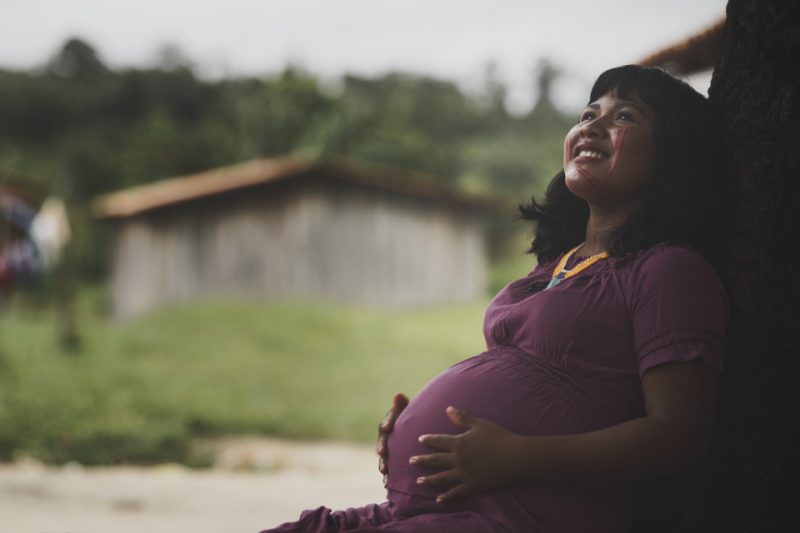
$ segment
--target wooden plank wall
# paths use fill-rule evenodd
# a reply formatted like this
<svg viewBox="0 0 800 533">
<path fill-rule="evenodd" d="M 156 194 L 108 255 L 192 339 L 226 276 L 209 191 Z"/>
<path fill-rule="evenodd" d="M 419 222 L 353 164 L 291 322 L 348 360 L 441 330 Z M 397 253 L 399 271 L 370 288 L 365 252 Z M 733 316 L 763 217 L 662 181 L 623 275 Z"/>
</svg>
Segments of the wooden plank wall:
<svg viewBox="0 0 800 533">
<path fill-rule="evenodd" d="M 470 301 L 485 295 L 487 256 L 483 218 L 475 212 L 354 185 L 315 179 L 306 179 L 173 207 L 120 222 L 117 233 L 112 288 L 116 316 L 131 316 L 171 303 L 207 296 L 228 296 L 249 298 L 318 300 L 396 307 Z"/>
</svg>

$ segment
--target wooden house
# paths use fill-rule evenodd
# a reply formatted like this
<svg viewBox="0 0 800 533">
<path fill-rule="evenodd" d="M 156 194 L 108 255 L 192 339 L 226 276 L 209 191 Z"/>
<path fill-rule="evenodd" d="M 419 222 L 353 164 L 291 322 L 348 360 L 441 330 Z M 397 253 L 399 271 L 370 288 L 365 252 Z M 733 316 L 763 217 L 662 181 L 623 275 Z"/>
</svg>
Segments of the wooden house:
<svg viewBox="0 0 800 533">
<path fill-rule="evenodd" d="M 513 206 L 495 199 L 455 192 L 397 172 L 356 166 L 342 161 L 315 163 L 286 158 L 257 160 L 184 177 L 173 178 L 106 195 L 93 202 L 95 215 L 113 224 L 112 278 L 111 282 L 114 315 L 125 318 L 169 304 L 205 297 L 226 296 L 271 300 L 280 299 L 319 300 L 382 306 L 409 306 L 471 301 L 484 295 L 487 271 L 486 215 L 501 210 L 513 215 Z"/>
</svg>

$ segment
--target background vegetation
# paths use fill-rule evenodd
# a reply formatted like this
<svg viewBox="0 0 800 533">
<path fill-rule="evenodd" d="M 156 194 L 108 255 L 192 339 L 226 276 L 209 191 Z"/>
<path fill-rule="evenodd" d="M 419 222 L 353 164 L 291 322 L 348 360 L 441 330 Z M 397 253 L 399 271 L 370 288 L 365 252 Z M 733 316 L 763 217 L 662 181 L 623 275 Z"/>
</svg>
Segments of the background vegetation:
<svg viewBox="0 0 800 533">
<path fill-rule="evenodd" d="M 467 95 L 452 82 L 396 72 L 375 79 L 352 76 L 323 82 L 311 73 L 292 67 L 271 76 L 210 81 L 198 78 L 189 60 L 173 47 L 164 49 L 158 65 L 148 69 L 113 70 L 106 66 L 89 43 L 71 38 L 39 71 L 0 71 L 0 185 L 19 185 L 38 198 L 55 193 L 69 200 L 78 240 L 78 259 L 83 277 L 102 278 L 104 250 L 97 242 L 102 235 L 86 211 L 89 200 L 98 194 L 142 183 L 260 157 L 300 154 L 310 157 L 338 156 L 369 163 L 384 164 L 427 175 L 433 180 L 476 191 L 490 191 L 525 200 L 540 189 L 560 167 L 563 136 L 575 117 L 565 117 L 550 103 L 550 86 L 557 73 L 545 60 L 537 68 L 539 98 L 535 106 L 524 116 L 510 115 L 504 104 L 506 89 L 488 67 L 482 92 Z"/>
<path fill-rule="evenodd" d="M 484 350 L 481 328 L 484 301 L 469 306 L 407 311 L 231 302 L 211 302 L 159 312 L 133 322 L 117 325 L 103 319 L 98 291 L 83 291 L 80 309 L 82 351 L 65 353 L 57 340 L 52 312 L 22 299 L 0 316 L 0 460 L 10 460 L 22 454 L 57 463 L 76 461 L 86 464 L 180 462 L 197 465 L 205 459 L 193 454 L 192 439 L 223 434 L 265 434 L 293 438 L 330 438 L 367 441 L 374 439 L 376 425 L 390 405 L 392 392 L 403 391 L 412 395 L 448 365 Z"/>
<path fill-rule="evenodd" d="M 88 43 L 72 38 L 38 71 L 0 71 L 0 185 L 23 191 L 33 202 L 53 193 L 68 199 L 75 237 L 74 257 L 82 284 L 76 313 L 81 345 L 65 352 L 57 340 L 57 282 L 18 295 L 0 310 L 0 461 L 27 454 L 51 462 L 77 461 L 88 464 L 175 461 L 203 463 L 192 451 L 193 438 L 228 433 L 260 433 L 295 438 L 335 438 L 370 440 L 395 390 L 412 394 L 447 365 L 481 351 L 483 301 L 471 306 L 409 311 L 212 302 L 164 311 L 127 324 L 107 322 L 101 285 L 105 274 L 103 232 L 88 213 L 89 200 L 98 194 L 146 182 L 254 158 L 300 154 L 310 158 L 336 156 L 405 169 L 458 188 L 499 193 L 524 200 L 539 191 L 560 166 L 563 135 L 573 121 L 552 106 L 548 90 L 557 72 L 544 61 L 538 68 L 539 102 L 525 115 L 511 115 L 504 105 L 505 89 L 488 68 L 483 92 L 468 95 L 452 82 L 396 72 L 377 78 L 347 76 L 333 84 L 292 66 L 272 76 L 211 81 L 198 78 L 189 60 L 176 49 L 166 49 L 158 65 L 148 69 L 110 69 Z M 525 240 L 514 238 L 495 247 L 491 291 L 532 269 L 531 258 L 523 255 Z"/>
</svg>

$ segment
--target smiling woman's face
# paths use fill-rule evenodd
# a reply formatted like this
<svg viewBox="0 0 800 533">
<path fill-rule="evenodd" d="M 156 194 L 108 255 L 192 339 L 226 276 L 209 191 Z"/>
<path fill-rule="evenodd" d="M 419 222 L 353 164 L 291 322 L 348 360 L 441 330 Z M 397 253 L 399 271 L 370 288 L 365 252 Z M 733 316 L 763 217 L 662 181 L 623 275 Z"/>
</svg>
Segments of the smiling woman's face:
<svg viewBox="0 0 800 533">
<path fill-rule="evenodd" d="M 604 209 L 627 208 L 638 204 L 643 195 L 644 187 L 652 177 L 655 154 L 653 134 L 655 115 L 654 111 L 636 96 L 629 99 L 621 99 L 614 93 L 607 93 L 587 106 L 582 113 L 579 121 L 568 133 L 565 139 L 563 163 L 567 187 L 577 196 L 585 200 L 590 206 Z"/>
</svg>

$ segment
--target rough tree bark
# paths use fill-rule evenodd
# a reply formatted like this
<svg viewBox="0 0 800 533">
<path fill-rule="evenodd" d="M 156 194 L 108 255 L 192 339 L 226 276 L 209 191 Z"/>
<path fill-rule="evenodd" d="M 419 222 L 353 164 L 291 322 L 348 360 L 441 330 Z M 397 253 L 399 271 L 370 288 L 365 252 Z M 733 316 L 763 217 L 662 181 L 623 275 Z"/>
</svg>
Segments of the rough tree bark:
<svg viewBox="0 0 800 533">
<path fill-rule="evenodd" d="M 730 239 L 727 268 L 732 306 L 732 318 L 727 371 L 724 378 L 716 443 L 713 450 L 707 508 L 693 510 L 707 515 L 691 517 L 696 530 L 727 532 L 779 532 L 800 531 L 798 460 L 800 453 L 800 279 L 800 185 L 800 3 L 793 0 L 729 0 L 722 53 L 715 68 L 709 98 L 724 114 L 733 147 L 732 176 L 740 193 Z"/>
<path fill-rule="evenodd" d="M 709 92 L 711 101 L 721 112 L 728 127 L 732 151 L 730 173 L 737 192 L 727 246 L 728 256 L 721 273 L 728 286 L 732 312 L 729 333 L 729 348 L 722 382 L 715 438 L 705 470 L 698 473 L 643 485 L 642 499 L 637 505 L 634 526 L 635 533 L 786 533 L 800 530 L 800 249 L 800 51 L 800 3 L 796 0 L 729 0 L 721 54 L 717 62 Z"/>
<path fill-rule="evenodd" d="M 732 305 L 729 351 L 722 386 L 716 435 L 707 470 L 693 480 L 674 511 L 669 530 L 723 533 L 800 531 L 799 477 L 800 431 L 800 265 L 800 109 L 800 3 L 793 0 L 729 0 L 722 52 L 715 69 L 709 94 L 712 102 L 722 112 L 728 128 L 733 152 L 730 174 L 738 189 L 725 269 Z"/>
</svg>

